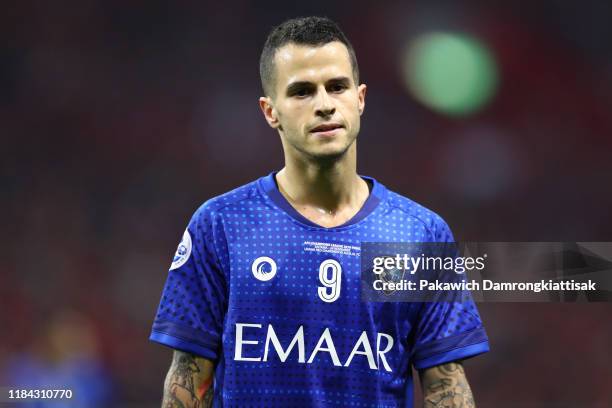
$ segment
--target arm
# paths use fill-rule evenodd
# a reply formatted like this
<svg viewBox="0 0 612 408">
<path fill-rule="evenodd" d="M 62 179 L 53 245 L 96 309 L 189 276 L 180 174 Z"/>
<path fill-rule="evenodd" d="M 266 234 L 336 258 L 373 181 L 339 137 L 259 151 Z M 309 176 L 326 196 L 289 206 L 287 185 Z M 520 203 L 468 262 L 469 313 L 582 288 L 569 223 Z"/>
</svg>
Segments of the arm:
<svg viewBox="0 0 612 408">
<path fill-rule="evenodd" d="M 214 366 L 212 361 L 181 351 L 175 350 L 173 356 L 173 360 L 165 380 L 162 408 L 205 408 L 212 407 L 213 387 L 213 378 Z"/>
<path fill-rule="evenodd" d="M 448 408 L 469 407 L 475 407 L 474 399 L 461 362 L 452 362 L 425 369 L 419 372 L 420 376 L 425 408 L 442 407 Z"/>
</svg>

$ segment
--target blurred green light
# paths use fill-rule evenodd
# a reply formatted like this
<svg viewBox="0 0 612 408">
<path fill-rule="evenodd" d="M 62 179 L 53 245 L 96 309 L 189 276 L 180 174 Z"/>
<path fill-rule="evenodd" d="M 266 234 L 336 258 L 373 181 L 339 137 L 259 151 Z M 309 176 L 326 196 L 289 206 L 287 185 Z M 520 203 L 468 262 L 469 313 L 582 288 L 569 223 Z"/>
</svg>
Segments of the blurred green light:
<svg viewBox="0 0 612 408">
<path fill-rule="evenodd" d="M 494 59 L 485 46 L 476 40 L 463 35 L 446 33 L 430 33 L 421 36 L 407 47 L 403 57 L 403 65 L 406 84 L 414 96 L 421 102 L 432 109 L 449 115 L 460 116 L 471 114 L 483 107 L 489 101 L 495 92 L 498 80 L 497 68 Z"/>
</svg>

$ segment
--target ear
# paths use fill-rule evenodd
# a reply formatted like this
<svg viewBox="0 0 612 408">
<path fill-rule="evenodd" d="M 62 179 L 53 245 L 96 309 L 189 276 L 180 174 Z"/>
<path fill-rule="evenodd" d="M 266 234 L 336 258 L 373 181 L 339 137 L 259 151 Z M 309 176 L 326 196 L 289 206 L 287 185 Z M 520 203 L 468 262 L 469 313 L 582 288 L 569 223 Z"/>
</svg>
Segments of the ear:
<svg viewBox="0 0 612 408">
<path fill-rule="evenodd" d="M 357 89 L 358 91 L 358 103 L 359 111 L 360 115 L 362 115 L 365 108 L 365 99 L 367 87 L 365 84 L 360 84 Z"/>
<path fill-rule="evenodd" d="M 264 116 L 270 127 L 275 128 L 275 129 L 280 127 L 280 124 L 276 110 L 273 105 L 273 100 L 269 97 L 259 97 L 259 105 L 262 112 Z"/>
</svg>

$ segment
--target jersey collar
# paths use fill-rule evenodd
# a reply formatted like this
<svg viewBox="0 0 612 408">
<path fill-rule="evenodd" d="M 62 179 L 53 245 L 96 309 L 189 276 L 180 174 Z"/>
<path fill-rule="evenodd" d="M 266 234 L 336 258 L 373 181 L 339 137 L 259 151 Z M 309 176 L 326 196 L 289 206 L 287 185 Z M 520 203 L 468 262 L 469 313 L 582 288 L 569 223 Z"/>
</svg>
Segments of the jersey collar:
<svg viewBox="0 0 612 408">
<path fill-rule="evenodd" d="M 358 223 L 374 211 L 378 204 L 383 201 L 386 188 L 372 177 L 360 176 L 363 179 L 371 183 L 372 188 L 368 197 L 361 208 L 353 217 L 343 224 L 332 228 L 327 228 L 314 223 L 303 216 L 290 204 L 280 192 L 277 185 L 275 177 L 278 171 L 275 171 L 260 179 L 260 184 L 263 190 L 274 203 L 290 216 L 301 223 L 316 228 L 330 230 L 346 227 Z"/>
</svg>

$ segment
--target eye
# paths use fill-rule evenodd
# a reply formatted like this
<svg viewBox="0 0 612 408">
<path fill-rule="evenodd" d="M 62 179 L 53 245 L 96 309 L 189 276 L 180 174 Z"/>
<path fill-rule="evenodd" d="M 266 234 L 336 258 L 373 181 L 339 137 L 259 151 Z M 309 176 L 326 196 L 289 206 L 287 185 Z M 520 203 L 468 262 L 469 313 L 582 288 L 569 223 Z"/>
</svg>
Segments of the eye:
<svg viewBox="0 0 612 408">
<path fill-rule="evenodd" d="M 306 87 L 301 87 L 303 88 L 298 88 L 291 92 L 290 95 L 290 96 L 300 98 L 304 98 L 308 96 L 312 93 L 312 90 L 310 88 Z"/>
<path fill-rule="evenodd" d="M 344 91 L 347 87 L 343 84 L 339 83 L 337 83 L 330 86 L 330 91 L 335 93 L 339 93 Z"/>
</svg>

